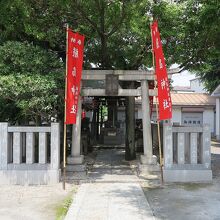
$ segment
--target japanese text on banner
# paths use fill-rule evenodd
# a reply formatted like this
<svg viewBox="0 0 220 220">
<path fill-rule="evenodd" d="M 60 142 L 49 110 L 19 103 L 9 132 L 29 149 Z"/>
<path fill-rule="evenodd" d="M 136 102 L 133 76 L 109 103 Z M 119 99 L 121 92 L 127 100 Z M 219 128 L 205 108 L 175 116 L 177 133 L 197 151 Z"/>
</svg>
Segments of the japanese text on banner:
<svg viewBox="0 0 220 220">
<path fill-rule="evenodd" d="M 67 65 L 67 87 L 66 106 L 66 124 L 75 124 L 76 122 L 76 117 L 78 109 L 78 101 L 80 93 L 80 85 L 82 72 L 83 58 L 84 40 L 84 36 L 83 36 L 78 33 L 71 32 L 73 31 L 69 29 L 68 30 L 68 38 Z"/>
<path fill-rule="evenodd" d="M 160 34 L 158 28 L 158 24 L 156 20 L 151 26 L 153 49 L 154 54 L 155 58 L 155 69 L 157 80 L 158 93 L 159 109 L 159 120 L 164 120 L 172 118 L 172 105 L 170 93 L 169 84 L 166 67 L 164 56 L 163 52 L 162 45 L 160 38 Z"/>
</svg>

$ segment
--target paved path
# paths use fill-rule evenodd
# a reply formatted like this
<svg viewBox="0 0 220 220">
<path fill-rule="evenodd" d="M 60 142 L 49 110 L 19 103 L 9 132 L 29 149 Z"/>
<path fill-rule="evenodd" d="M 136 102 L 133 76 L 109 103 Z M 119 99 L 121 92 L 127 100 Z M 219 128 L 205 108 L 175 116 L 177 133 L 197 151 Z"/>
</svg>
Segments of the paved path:
<svg viewBox="0 0 220 220">
<path fill-rule="evenodd" d="M 133 174 L 127 162 L 123 161 L 124 153 L 122 150 L 117 150 L 109 149 L 99 151 L 93 171 L 89 175 L 89 176 L 93 183 L 86 183 L 81 185 L 67 214 L 65 220 L 149 220 L 154 219 L 152 212 L 142 190 L 142 189 L 138 182 L 138 178 Z"/>
</svg>

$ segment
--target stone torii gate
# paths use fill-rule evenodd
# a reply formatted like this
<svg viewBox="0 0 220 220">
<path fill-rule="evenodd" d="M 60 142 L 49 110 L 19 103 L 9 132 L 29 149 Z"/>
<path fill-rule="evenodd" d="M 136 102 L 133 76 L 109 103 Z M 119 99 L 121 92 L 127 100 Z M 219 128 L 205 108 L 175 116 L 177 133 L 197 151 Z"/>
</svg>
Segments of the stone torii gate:
<svg viewBox="0 0 220 220">
<path fill-rule="evenodd" d="M 72 140 L 71 155 L 67 159 L 67 171 L 84 171 L 85 167 L 83 164 L 84 157 L 81 153 L 80 145 L 81 137 L 81 97 L 84 96 L 108 96 L 106 90 L 107 89 L 101 89 L 87 88 L 83 86 L 83 82 L 87 80 L 101 80 L 106 81 L 108 76 L 114 76 L 120 81 L 136 81 L 141 82 L 141 87 L 134 89 L 122 89 L 119 85 L 117 94 L 112 96 L 142 96 L 142 111 L 143 133 L 143 137 L 144 153 L 141 157 L 141 169 L 149 171 L 155 170 L 155 166 L 157 163 L 157 158 L 153 154 L 151 128 L 150 113 L 149 96 L 157 96 L 157 89 L 148 89 L 148 81 L 152 81 L 155 80 L 155 76 L 154 71 L 125 70 L 84 70 L 82 76 L 82 83 L 81 96 L 79 97 L 77 118 L 76 125 L 73 125 L 72 134 Z M 177 68 L 168 71 L 169 76 L 174 73 L 178 72 Z"/>
</svg>

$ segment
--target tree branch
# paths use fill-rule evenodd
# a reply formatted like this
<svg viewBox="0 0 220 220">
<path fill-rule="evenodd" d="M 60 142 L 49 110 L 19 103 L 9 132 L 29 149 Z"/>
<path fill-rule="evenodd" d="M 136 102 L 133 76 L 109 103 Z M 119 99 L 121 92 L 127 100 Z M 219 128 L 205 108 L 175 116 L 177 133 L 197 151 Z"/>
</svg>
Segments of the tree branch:
<svg viewBox="0 0 220 220">
<path fill-rule="evenodd" d="M 180 72 L 187 69 L 188 65 L 189 67 L 188 63 L 194 59 L 194 57 L 192 57 L 188 59 L 179 66 L 180 70 L 179 72 Z"/>
<path fill-rule="evenodd" d="M 108 37 L 115 33 L 118 29 L 122 23 L 125 18 L 125 1 L 123 1 L 122 6 L 121 14 L 119 22 L 116 24 L 115 25 L 112 29 L 107 35 L 107 37 Z"/>
<path fill-rule="evenodd" d="M 80 6 L 77 2 L 75 2 L 77 9 L 82 18 L 83 19 L 89 23 L 91 25 L 92 25 L 93 28 L 97 31 L 99 35 L 103 35 L 102 34 L 99 28 L 96 23 L 91 20 L 87 15 L 85 11 Z"/>
</svg>

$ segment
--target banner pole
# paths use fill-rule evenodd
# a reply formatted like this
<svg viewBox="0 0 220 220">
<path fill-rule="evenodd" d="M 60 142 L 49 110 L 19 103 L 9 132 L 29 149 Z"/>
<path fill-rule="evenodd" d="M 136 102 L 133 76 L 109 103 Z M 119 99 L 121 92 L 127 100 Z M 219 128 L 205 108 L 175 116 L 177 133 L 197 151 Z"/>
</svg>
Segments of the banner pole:
<svg viewBox="0 0 220 220">
<path fill-rule="evenodd" d="M 158 137 L 159 153 L 160 162 L 161 178 L 161 183 L 163 186 L 164 181 L 163 176 L 163 167 L 162 154 L 161 143 L 160 132 L 160 128 L 158 108 L 158 96 L 156 96 L 156 108 L 157 124 L 157 129 Z M 151 36 L 152 52 L 152 61 L 154 72 L 155 73 L 155 60 L 154 56 L 153 43 L 153 38 L 151 26 L 150 27 L 151 32 Z M 156 73 L 155 76 L 154 85 L 154 89 L 158 88 L 157 87 Z"/>
<path fill-rule="evenodd" d="M 65 191 L 66 185 L 66 155 L 66 134 L 67 130 L 66 119 L 66 106 L 67 90 L 67 77 L 68 69 L 67 71 L 68 63 L 68 32 L 69 26 L 67 23 L 66 28 L 66 66 L 65 83 L 65 89 L 64 106 L 64 132 L 63 149 L 63 188 Z"/>
</svg>

